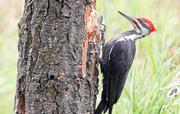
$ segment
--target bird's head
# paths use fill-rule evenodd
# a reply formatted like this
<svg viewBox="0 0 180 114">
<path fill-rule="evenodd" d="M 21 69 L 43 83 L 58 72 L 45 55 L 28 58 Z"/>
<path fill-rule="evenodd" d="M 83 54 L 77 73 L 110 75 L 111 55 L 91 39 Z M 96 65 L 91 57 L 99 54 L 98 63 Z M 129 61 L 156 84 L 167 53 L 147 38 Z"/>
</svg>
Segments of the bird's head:
<svg viewBox="0 0 180 114">
<path fill-rule="evenodd" d="M 120 14 L 128 20 L 130 21 L 134 28 L 136 32 L 142 35 L 142 37 L 146 36 L 152 32 L 156 31 L 155 27 L 154 26 L 151 21 L 145 18 L 134 18 L 127 15 L 119 11 L 118 11 Z"/>
</svg>

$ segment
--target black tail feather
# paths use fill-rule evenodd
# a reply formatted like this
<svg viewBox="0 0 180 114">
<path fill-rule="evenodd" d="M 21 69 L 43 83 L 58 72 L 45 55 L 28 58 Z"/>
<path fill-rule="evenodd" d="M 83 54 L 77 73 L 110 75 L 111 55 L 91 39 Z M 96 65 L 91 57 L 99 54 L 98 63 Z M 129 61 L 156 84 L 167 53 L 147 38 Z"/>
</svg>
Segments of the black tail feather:
<svg viewBox="0 0 180 114">
<path fill-rule="evenodd" d="M 106 101 L 102 100 L 101 101 L 98 106 L 94 114 L 102 114 L 102 113 L 107 106 L 107 105 Z"/>
<path fill-rule="evenodd" d="M 108 105 L 108 103 L 104 110 L 104 112 L 105 114 L 108 110 L 109 114 L 112 114 L 113 105 Z"/>
<path fill-rule="evenodd" d="M 112 114 L 113 105 L 112 105 L 110 106 L 109 107 L 109 114 Z"/>
</svg>

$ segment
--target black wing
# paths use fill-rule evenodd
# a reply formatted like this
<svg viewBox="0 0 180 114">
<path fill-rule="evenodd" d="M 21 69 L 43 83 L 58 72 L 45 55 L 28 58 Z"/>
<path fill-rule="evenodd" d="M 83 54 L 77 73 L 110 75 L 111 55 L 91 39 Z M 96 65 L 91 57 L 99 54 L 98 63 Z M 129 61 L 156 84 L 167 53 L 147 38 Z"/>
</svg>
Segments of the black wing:
<svg viewBox="0 0 180 114">
<path fill-rule="evenodd" d="M 134 56 L 135 52 L 135 47 L 134 42 L 133 42 L 129 40 L 124 40 L 126 41 L 120 41 L 118 42 L 114 45 L 109 58 L 109 70 L 108 75 L 109 81 L 107 85 L 109 89 L 106 90 L 108 90 L 107 94 L 108 98 L 108 103 L 109 109 L 111 112 L 113 104 L 117 102 L 120 96 L 124 86 L 128 73 L 129 70 L 133 61 Z"/>
<path fill-rule="evenodd" d="M 109 108 L 109 113 L 111 114 L 112 110 L 113 104 L 116 103 L 120 96 L 125 83 L 125 82 L 128 72 L 133 60 L 135 52 L 135 47 L 134 42 L 128 40 L 116 42 L 119 39 L 116 39 L 112 41 L 106 44 L 106 45 L 103 52 L 102 60 L 100 60 L 101 72 L 102 70 L 103 76 L 103 89 L 101 97 L 101 101 L 98 106 L 95 112 L 95 114 L 101 114 L 103 110 L 105 113 Z"/>
</svg>

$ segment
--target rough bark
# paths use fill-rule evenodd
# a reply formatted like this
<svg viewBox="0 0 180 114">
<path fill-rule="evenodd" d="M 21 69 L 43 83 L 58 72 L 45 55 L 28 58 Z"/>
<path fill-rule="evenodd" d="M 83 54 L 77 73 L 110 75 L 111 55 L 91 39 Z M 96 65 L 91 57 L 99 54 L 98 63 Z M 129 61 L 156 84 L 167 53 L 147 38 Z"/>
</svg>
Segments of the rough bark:
<svg viewBox="0 0 180 114">
<path fill-rule="evenodd" d="M 90 1 L 84 0 L 25 0 L 24 14 L 18 25 L 19 27 L 19 40 L 18 47 L 19 53 L 17 83 L 14 110 L 16 114 L 93 114 L 96 102 L 96 96 L 98 92 L 97 85 L 98 87 L 98 61 L 100 50 L 100 46 L 103 40 L 100 28 L 102 19 L 97 14 L 95 10 L 95 1 L 89 0 Z"/>
</svg>

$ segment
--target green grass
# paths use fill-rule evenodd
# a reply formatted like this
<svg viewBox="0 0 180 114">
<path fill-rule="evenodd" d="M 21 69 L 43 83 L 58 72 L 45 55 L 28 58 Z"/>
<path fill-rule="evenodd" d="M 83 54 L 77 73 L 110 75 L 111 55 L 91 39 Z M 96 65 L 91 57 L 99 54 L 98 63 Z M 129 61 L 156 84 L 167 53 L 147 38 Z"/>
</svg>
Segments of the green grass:
<svg viewBox="0 0 180 114">
<path fill-rule="evenodd" d="M 180 58 L 179 60 L 180 52 L 180 31 L 180 22 L 179 7 L 180 1 L 178 0 L 118 0 L 97 0 L 97 8 L 100 14 L 104 16 L 104 21 L 107 27 L 106 32 L 106 42 L 115 35 L 132 28 L 130 24 L 121 16 L 117 12 L 118 9 L 132 16 L 139 17 L 145 17 L 151 20 L 154 24 L 157 29 L 157 32 L 152 34 L 144 39 L 137 41 L 137 49 L 136 56 L 134 61 L 121 97 L 118 102 L 114 107 L 113 114 L 180 114 L 180 96 L 178 93 L 177 95 L 173 94 L 170 96 L 168 95 L 177 89 L 180 91 L 180 69 Z M 0 114 L 9 114 L 13 113 L 13 107 L 15 90 L 16 76 L 16 67 L 18 52 L 17 53 L 18 32 L 17 23 L 19 22 L 22 15 L 23 7 L 23 0 L 20 0 L 17 2 L 13 0 L 1 0 L 0 3 L 1 10 L 0 11 L 0 78 Z M 97 101 L 100 102 L 100 95 L 98 95 Z M 99 87 L 101 92 L 102 84 Z M 102 76 L 100 75 L 100 76 L 102 80 Z"/>
<path fill-rule="evenodd" d="M 115 35 L 132 28 L 130 24 L 121 16 L 116 12 L 119 10 L 124 12 L 132 16 L 139 17 L 145 17 L 151 20 L 154 24 L 158 31 L 141 40 L 137 41 L 137 49 L 135 58 L 124 89 L 121 97 L 118 102 L 114 107 L 113 114 L 180 114 L 180 93 L 171 93 L 177 89 L 180 91 L 180 58 L 179 60 L 180 52 L 180 31 L 179 33 L 180 27 L 179 19 L 180 21 L 180 16 L 178 16 L 178 9 L 180 2 L 173 0 L 153 0 L 149 1 L 135 0 L 137 1 L 129 0 L 128 2 L 124 0 L 116 0 L 108 1 L 110 0 L 105 0 L 102 4 L 100 0 L 97 6 L 102 15 L 104 15 L 104 21 L 107 28 L 106 35 L 106 42 Z M 98 96 L 98 103 L 100 99 L 100 93 Z M 100 85 L 99 89 L 102 90 L 102 85 Z M 170 92 L 172 95 L 170 96 Z"/>
</svg>

